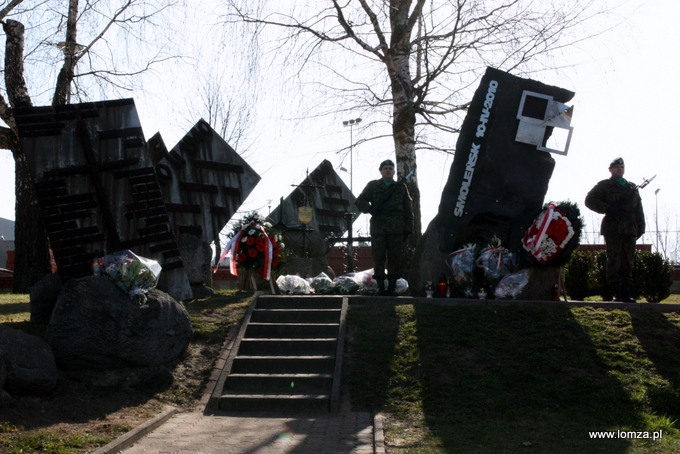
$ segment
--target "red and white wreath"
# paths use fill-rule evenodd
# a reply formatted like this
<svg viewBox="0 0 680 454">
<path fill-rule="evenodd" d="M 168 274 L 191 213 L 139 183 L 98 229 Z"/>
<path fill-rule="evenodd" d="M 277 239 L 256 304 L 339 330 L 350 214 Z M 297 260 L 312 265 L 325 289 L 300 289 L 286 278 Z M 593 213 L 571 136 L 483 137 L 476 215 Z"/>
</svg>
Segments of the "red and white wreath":
<svg viewBox="0 0 680 454">
<path fill-rule="evenodd" d="M 565 212 L 553 204 L 549 204 L 537 217 L 531 226 L 524 235 L 523 242 L 524 249 L 538 262 L 542 264 L 546 264 L 558 256 L 567 246 L 576 233 L 572 223 Z"/>
</svg>

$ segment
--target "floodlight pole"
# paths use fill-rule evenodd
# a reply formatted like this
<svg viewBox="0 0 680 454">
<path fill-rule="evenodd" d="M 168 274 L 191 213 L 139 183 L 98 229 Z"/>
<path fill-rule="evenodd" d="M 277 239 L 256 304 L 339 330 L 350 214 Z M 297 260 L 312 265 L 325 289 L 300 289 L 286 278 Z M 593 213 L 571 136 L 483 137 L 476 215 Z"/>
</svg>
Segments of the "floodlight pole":
<svg viewBox="0 0 680 454">
<path fill-rule="evenodd" d="M 343 121 L 343 126 L 347 127 L 348 125 L 350 128 L 350 173 L 350 190 L 353 194 L 353 126 L 359 124 L 362 120 L 361 118 L 352 119 Z"/>
<path fill-rule="evenodd" d="M 349 212 L 345 213 L 347 224 L 347 252 L 348 256 L 347 273 L 354 273 L 353 258 L 353 240 L 352 225 L 354 213 Z M 343 121 L 343 126 L 350 126 L 350 191 L 353 195 L 353 126 L 359 124 L 362 120 L 361 118 L 357 118 Z"/>
<path fill-rule="evenodd" d="M 656 226 L 657 248 L 657 252 L 659 252 L 660 238 L 659 226 L 658 221 L 658 193 L 661 189 L 659 187 L 655 192 L 655 222 Z"/>
</svg>

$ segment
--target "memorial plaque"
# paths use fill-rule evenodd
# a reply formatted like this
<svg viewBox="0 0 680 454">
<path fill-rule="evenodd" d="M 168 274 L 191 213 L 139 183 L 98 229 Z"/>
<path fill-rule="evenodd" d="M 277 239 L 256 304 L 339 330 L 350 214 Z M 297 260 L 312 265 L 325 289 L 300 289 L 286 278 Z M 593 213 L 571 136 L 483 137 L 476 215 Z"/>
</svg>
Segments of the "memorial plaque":
<svg viewBox="0 0 680 454">
<path fill-rule="evenodd" d="M 62 280 L 92 275 L 92 259 L 102 255 L 128 249 L 141 256 L 157 260 L 163 267 L 158 287 L 178 300 L 190 299 L 192 294 L 175 239 L 161 191 L 132 98 L 117 100 L 49 107 L 33 107 L 18 110 L 15 115 L 30 170 L 35 183 L 50 242 Z"/>
<path fill-rule="evenodd" d="M 172 150 L 168 152 L 159 134 L 154 135 L 149 141 L 149 147 L 168 212 L 171 224 L 177 234 L 188 233 L 196 235 L 209 245 L 213 241 L 219 245 L 219 234 L 260 180 L 259 176 L 234 149 L 215 132 L 208 123 L 201 119 Z"/>
</svg>

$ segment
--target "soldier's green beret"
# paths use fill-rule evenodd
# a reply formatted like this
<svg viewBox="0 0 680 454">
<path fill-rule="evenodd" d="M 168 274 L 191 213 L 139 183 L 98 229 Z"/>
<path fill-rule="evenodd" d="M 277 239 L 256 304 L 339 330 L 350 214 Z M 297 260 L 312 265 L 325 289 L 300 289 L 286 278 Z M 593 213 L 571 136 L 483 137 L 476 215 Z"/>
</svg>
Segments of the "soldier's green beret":
<svg viewBox="0 0 680 454">
<path fill-rule="evenodd" d="M 393 161 L 389 159 L 388 159 L 380 163 L 379 170 L 380 170 L 385 166 L 395 166 Z"/>
<path fill-rule="evenodd" d="M 616 165 L 624 165 L 624 161 L 623 160 L 621 157 L 619 157 L 615 159 L 610 163 L 609 168 L 611 168 Z"/>
</svg>

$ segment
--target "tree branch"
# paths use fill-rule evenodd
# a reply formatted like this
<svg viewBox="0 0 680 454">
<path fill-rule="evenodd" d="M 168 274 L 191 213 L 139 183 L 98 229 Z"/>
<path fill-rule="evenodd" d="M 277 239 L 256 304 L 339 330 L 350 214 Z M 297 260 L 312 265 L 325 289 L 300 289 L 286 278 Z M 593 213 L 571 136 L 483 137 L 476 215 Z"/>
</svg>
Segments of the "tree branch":
<svg viewBox="0 0 680 454">
<path fill-rule="evenodd" d="M 12 0 L 6 7 L 1 10 L 0 11 L 0 21 L 4 19 L 13 9 L 24 1 L 25 0 Z"/>
<path fill-rule="evenodd" d="M 77 20 L 78 16 L 78 0 L 69 0 L 69 7 L 67 21 L 66 38 L 62 49 L 64 54 L 64 60 L 63 65 L 58 75 L 54 94 L 52 102 L 52 106 L 67 104 L 69 100 L 70 90 L 74 75 L 75 66 L 77 62 L 76 53 Z"/>
<path fill-rule="evenodd" d="M 7 39 L 5 57 L 5 84 L 10 103 L 13 108 L 29 107 L 33 105 L 29 95 L 24 75 L 24 26 L 19 22 L 11 19 L 2 23 Z"/>
</svg>

